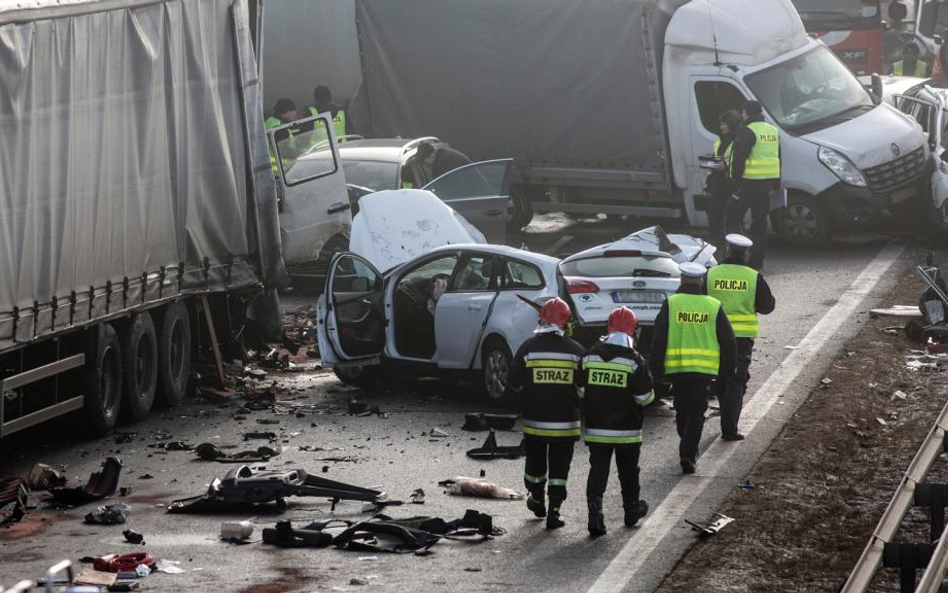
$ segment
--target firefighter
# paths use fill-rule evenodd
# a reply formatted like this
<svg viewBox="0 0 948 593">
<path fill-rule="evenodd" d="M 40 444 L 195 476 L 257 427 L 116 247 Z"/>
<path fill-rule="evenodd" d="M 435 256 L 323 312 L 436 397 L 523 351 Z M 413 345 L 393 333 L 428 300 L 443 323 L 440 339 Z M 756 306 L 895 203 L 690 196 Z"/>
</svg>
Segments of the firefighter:
<svg viewBox="0 0 948 593">
<path fill-rule="evenodd" d="M 642 438 L 643 408 L 654 400 L 651 376 L 642 358 L 633 346 L 633 337 L 637 328 L 636 314 L 629 308 L 619 307 L 609 315 L 606 337 L 588 351 L 582 360 L 582 370 L 576 386 L 583 403 L 584 421 L 583 438 L 589 449 L 590 469 L 587 482 L 588 530 L 592 538 L 606 534 L 603 512 L 603 496 L 608 480 L 612 456 L 614 451 L 622 495 L 625 525 L 632 528 L 648 512 L 648 503 L 640 498 L 639 471 L 638 464 Z"/>
<path fill-rule="evenodd" d="M 708 273 L 708 294 L 720 301 L 736 337 L 736 374 L 726 380 L 720 401 L 722 440 L 739 441 L 745 438 L 737 429 L 744 396 L 750 376 L 749 372 L 755 340 L 758 335 L 758 314 L 769 314 L 775 309 L 775 300 L 769 287 L 761 274 L 746 265 L 754 242 L 740 234 L 731 234 L 726 237 L 726 256 L 723 264 L 713 267 Z"/>
<path fill-rule="evenodd" d="M 663 379 L 671 381 L 676 415 L 676 426 L 680 439 L 679 452 L 682 473 L 689 474 L 695 473 L 699 445 L 704 424 L 708 396 L 715 378 L 718 392 L 734 373 L 735 341 L 733 330 L 720 301 L 705 294 L 705 277 L 708 270 L 702 265 L 690 261 L 679 265 L 681 283 L 678 291 L 663 304 L 656 319 L 651 350 L 650 366 L 655 382 Z"/>
<path fill-rule="evenodd" d="M 570 317 L 570 307 L 561 298 L 554 298 L 543 305 L 535 336 L 524 343 L 515 356 L 508 378 L 508 385 L 514 391 L 522 394 L 523 404 L 524 442 L 526 457 L 524 482 L 528 491 L 527 506 L 537 517 L 546 517 L 546 529 L 554 529 L 564 526 L 559 510 L 567 495 L 567 479 L 575 444 L 581 433 L 575 380 L 584 349 L 564 333 Z M 544 499 L 545 486 L 549 497 L 549 511 Z"/>
</svg>

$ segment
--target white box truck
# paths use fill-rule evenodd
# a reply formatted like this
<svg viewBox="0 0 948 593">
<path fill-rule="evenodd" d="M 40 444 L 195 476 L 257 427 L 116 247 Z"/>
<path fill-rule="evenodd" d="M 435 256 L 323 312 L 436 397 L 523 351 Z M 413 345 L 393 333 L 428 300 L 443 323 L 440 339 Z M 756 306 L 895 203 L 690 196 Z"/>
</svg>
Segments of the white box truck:
<svg viewBox="0 0 948 593">
<path fill-rule="evenodd" d="M 808 36 L 790 0 L 356 0 L 356 14 L 363 83 L 352 105 L 363 133 L 381 137 L 437 135 L 477 160 L 511 156 L 516 159 L 519 224 L 528 221 L 532 210 L 683 218 L 693 224 L 705 224 L 705 173 L 699 166 L 699 156 L 710 153 L 720 113 L 755 98 L 764 105 L 767 120 L 782 131 L 783 185 L 788 191 L 788 207 L 774 213 L 772 223 L 778 233 L 797 243 L 819 242 L 833 231 L 871 222 L 923 195 L 928 148 L 918 125 L 864 89 L 838 58 L 821 42 Z"/>
</svg>

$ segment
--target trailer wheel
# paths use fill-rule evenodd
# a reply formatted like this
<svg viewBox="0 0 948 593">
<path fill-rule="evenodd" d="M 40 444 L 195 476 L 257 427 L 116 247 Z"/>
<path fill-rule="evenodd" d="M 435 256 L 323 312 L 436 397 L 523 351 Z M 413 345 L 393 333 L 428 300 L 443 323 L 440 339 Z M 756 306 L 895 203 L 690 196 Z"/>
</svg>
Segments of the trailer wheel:
<svg viewBox="0 0 948 593">
<path fill-rule="evenodd" d="M 134 421 L 140 421 L 147 417 L 153 405 L 156 393 L 158 372 L 158 350 L 156 330 L 150 313 L 136 313 L 129 322 L 123 345 L 123 367 L 124 393 L 127 413 Z"/>
<path fill-rule="evenodd" d="M 94 434 L 101 435 L 108 433 L 117 423 L 122 401 L 122 360 L 120 340 L 114 328 L 110 324 L 104 323 L 93 329 L 87 350 L 86 367 L 84 381 L 84 409 Z"/>
<path fill-rule="evenodd" d="M 158 397 L 160 402 L 169 407 L 177 406 L 182 400 L 185 394 L 190 370 L 191 340 L 191 329 L 188 311 L 184 303 L 179 301 L 168 305 L 165 309 L 158 337 Z"/>
</svg>

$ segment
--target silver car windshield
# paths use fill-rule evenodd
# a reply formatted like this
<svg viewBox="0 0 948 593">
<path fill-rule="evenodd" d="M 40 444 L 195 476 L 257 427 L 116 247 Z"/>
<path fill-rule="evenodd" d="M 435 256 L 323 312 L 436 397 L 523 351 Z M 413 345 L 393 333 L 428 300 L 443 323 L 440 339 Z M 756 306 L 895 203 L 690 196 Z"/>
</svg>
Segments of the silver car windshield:
<svg viewBox="0 0 948 593">
<path fill-rule="evenodd" d="M 371 189 L 375 191 L 399 189 L 399 182 L 400 165 L 394 162 L 349 160 L 342 159 L 342 165 L 344 170 L 346 181 L 349 184 Z"/>
<path fill-rule="evenodd" d="M 756 97 L 781 127 L 792 132 L 813 131 L 852 119 L 876 106 L 870 95 L 837 57 L 826 46 L 819 46 L 811 51 L 769 68 L 747 76 L 745 80 Z"/>
</svg>

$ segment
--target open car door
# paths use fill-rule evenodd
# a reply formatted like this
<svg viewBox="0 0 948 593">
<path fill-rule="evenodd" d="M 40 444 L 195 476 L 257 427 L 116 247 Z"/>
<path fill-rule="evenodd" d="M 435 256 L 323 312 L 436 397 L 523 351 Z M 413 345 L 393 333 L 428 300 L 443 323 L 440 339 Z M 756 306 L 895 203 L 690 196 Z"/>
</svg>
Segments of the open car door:
<svg viewBox="0 0 948 593">
<path fill-rule="evenodd" d="M 435 194 L 445 203 L 458 212 L 469 222 L 483 232 L 488 242 L 500 244 L 505 243 L 506 223 L 512 212 L 509 188 L 509 174 L 513 159 L 499 159 L 469 164 L 445 173 L 422 188 Z"/>
<path fill-rule="evenodd" d="M 948 120 L 945 109 L 940 108 L 936 110 L 933 132 L 929 135 L 932 139 L 932 153 L 934 163 L 931 180 L 933 205 L 938 214 L 940 224 L 942 228 L 948 227 L 948 151 L 945 146 L 948 142 L 948 131 L 946 127 Z"/>
<path fill-rule="evenodd" d="M 351 253 L 339 253 L 334 255 L 330 263 L 324 291 L 317 301 L 317 336 L 320 355 L 324 366 L 364 366 L 378 363 L 385 346 L 385 319 L 382 305 L 384 286 L 382 275 L 365 259 Z"/>
<path fill-rule="evenodd" d="M 283 256 L 287 267 L 315 263 L 328 240 L 339 234 L 346 234 L 351 226 L 350 203 L 344 173 L 340 162 L 329 114 L 320 114 L 268 129 L 271 152 L 271 165 L 279 190 L 280 221 Z"/>
</svg>

